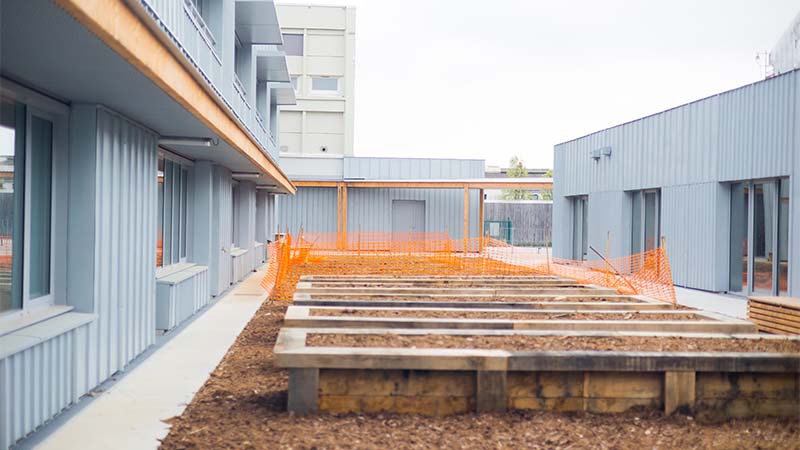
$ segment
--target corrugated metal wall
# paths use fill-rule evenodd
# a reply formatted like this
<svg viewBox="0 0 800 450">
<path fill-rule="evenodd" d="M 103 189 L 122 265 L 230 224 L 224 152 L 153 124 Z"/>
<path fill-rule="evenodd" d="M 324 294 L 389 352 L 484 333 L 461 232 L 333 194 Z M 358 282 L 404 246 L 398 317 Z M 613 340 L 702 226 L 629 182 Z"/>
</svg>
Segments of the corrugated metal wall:
<svg viewBox="0 0 800 450">
<path fill-rule="evenodd" d="M 232 181 L 231 172 L 224 167 L 214 166 L 213 170 L 212 191 L 213 198 L 212 203 L 213 213 L 212 217 L 211 250 L 211 295 L 218 295 L 230 286 L 232 274 L 230 250 L 232 242 L 232 219 L 233 215 L 232 192 Z"/>
<path fill-rule="evenodd" d="M 97 150 L 95 202 L 96 206 L 95 219 L 94 311 L 99 317 L 89 328 L 89 386 L 94 386 L 119 370 L 153 343 L 155 336 L 155 278 L 157 158 L 156 135 L 100 107 L 97 112 Z"/>
<path fill-rule="evenodd" d="M 727 233 L 717 231 L 728 229 L 729 194 L 723 184 L 711 182 L 702 184 L 666 187 L 661 190 L 661 232 L 666 241 L 666 249 L 672 267 L 673 281 L 676 285 L 715 291 L 727 290 L 728 245 Z"/>
<path fill-rule="evenodd" d="M 447 189 L 394 189 L 350 188 L 348 192 L 348 220 L 347 225 L 348 231 L 392 231 L 392 200 L 418 200 L 425 201 L 426 208 L 425 221 L 426 232 L 448 232 L 453 239 L 463 238 L 463 190 Z M 473 189 L 470 193 L 470 236 L 479 236 L 479 192 Z"/>
<path fill-rule="evenodd" d="M 795 109 L 798 74 L 793 72 L 788 74 L 744 87 L 598 132 L 555 146 L 555 172 L 562 196 L 580 195 L 592 192 L 642 189 L 719 181 L 727 181 L 789 175 L 794 147 L 793 135 L 798 119 Z M 590 150 L 611 146 L 612 155 L 595 160 L 590 157 Z"/>
<path fill-rule="evenodd" d="M 277 198 L 277 227 L 279 232 L 285 232 L 287 226 L 291 234 L 296 234 L 302 226 L 305 231 L 324 232 L 337 232 L 337 188 L 298 188 L 295 196 L 281 196 Z"/>
<path fill-rule="evenodd" d="M 729 197 L 728 181 L 791 176 L 795 194 L 791 201 L 792 230 L 796 229 L 800 219 L 797 176 L 800 157 L 797 150 L 800 134 L 799 97 L 800 72 L 796 71 L 723 93 L 555 146 L 554 153 L 554 235 L 553 252 L 555 256 L 570 258 L 572 253 L 571 207 L 570 196 L 590 194 L 590 245 L 604 245 L 596 227 L 611 229 L 614 235 L 630 241 L 630 222 L 623 219 L 625 214 L 630 215 L 630 202 L 609 204 L 599 193 L 613 193 L 618 196 L 624 192 L 652 188 L 661 188 L 661 233 L 666 237 L 676 285 L 719 291 L 727 289 Z M 790 256 L 791 289 L 795 296 L 800 291 L 800 265 L 794 250 Z M 609 146 L 613 152 L 610 157 L 590 158 L 590 151 Z M 615 256 L 630 252 L 614 244 Z M 796 250 L 799 239 L 796 232 L 789 244 Z M 623 220 L 606 220 L 609 214 L 622 215 Z"/>
<path fill-rule="evenodd" d="M 86 392 L 85 383 L 85 373 L 88 324 L 70 330 L 17 353 L 0 359 L 0 448 L 5 449 L 60 412 Z"/>
<path fill-rule="evenodd" d="M 359 178 L 370 179 L 400 180 L 405 179 L 457 179 L 484 178 L 485 164 L 483 160 L 455 159 L 393 158 L 371 157 L 345 157 L 343 171 L 345 179 L 355 179 Z"/>
</svg>

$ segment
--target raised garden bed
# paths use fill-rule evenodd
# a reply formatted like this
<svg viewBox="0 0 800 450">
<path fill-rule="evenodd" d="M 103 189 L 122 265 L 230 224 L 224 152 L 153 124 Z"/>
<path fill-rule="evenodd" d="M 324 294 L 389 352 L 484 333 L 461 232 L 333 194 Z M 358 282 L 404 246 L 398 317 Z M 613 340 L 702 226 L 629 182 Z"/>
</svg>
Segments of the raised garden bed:
<svg viewBox="0 0 800 450">
<path fill-rule="evenodd" d="M 598 311 L 594 312 L 562 311 L 539 312 L 506 310 L 499 311 L 444 309 L 386 309 L 364 308 L 313 308 L 309 311 L 311 316 L 358 317 L 374 317 L 389 318 L 393 317 L 412 318 L 450 318 L 473 319 L 503 319 L 526 320 L 643 320 L 647 321 L 692 320 L 717 320 L 712 317 L 694 312 L 648 312 L 634 311 L 624 312 Z"/>
<path fill-rule="evenodd" d="M 748 353 L 755 352 L 780 353 L 800 355 L 800 340 L 779 340 L 764 338 L 665 336 L 579 336 L 556 335 L 538 336 L 513 334 L 500 336 L 482 335 L 465 335 L 431 334 L 416 335 L 380 334 L 342 334 L 308 334 L 306 341 L 307 347 L 360 347 L 454 349 L 486 349 L 516 351 L 575 351 L 658 352 L 727 352 Z"/>
<path fill-rule="evenodd" d="M 447 294 L 429 295 L 400 294 L 360 295 L 320 294 L 311 294 L 296 292 L 293 300 L 349 300 L 372 301 L 428 301 L 451 302 L 455 301 L 462 302 L 541 302 L 598 303 L 642 303 L 641 299 L 634 296 L 610 294 L 606 295 L 601 294 L 551 295 L 511 295 L 499 296 L 485 295 L 481 296 L 477 295 L 464 296 Z"/>
</svg>

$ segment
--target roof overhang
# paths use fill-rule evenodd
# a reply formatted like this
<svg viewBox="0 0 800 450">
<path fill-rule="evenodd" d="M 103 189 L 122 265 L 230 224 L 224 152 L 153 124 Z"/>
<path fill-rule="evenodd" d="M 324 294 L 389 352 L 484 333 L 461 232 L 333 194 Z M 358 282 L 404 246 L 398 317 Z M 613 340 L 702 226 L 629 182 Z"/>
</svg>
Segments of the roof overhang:
<svg viewBox="0 0 800 450">
<path fill-rule="evenodd" d="M 324 180 L 293 180 L 294 185 L 298 187 L 336 187 L 342 185 L 354 188 L 382 188 L 439 189 L 550 189 L 553 185 L 553 178 L 518 178 L 516 179 L 472 179 L 412 180 L 342 180 L 338 181 Z"/>
<path fill-rule="evenodd" d="M 290 82 L 268 82 L 267 86 L 271 91 L 270 95 L 271 103 L 275 104 L 279 106 L 284 105 L 295 105 L 297 102 L 294 88 Z"/>
<path fill-rule="evenodd" d="M 258 80 L 272 82 L 290 82 L 291 80 L 288 69 L 285 52 L 277 49 L 275 46 L 256 46 L 254 49 L 254 54 L 256 58 L 256 77 Z"/>
<path fill-rule="evenodd" d="M 235 5 L 235 29 L 236 33 L 243 44 L 283 45 L 282 36 L 275 6 L 273 1 L 265 0 L 236 0 Z"/>
</svg>

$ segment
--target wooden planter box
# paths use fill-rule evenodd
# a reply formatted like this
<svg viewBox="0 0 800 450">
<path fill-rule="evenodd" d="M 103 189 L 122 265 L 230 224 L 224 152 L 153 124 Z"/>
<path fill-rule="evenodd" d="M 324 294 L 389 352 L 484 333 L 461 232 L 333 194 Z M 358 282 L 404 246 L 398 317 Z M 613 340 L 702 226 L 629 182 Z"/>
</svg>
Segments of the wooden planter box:
<svg viewBox="0 0 800 450">
<path fill-rule="evenodd" d="M 757 324 L 759 331 L 777 334 L 792 335 L 796 335 L 800 334 L 800 298 L 776 297 L 766 297 L 754 296 L 748 298 L 748 319 Z"/>
</svg>

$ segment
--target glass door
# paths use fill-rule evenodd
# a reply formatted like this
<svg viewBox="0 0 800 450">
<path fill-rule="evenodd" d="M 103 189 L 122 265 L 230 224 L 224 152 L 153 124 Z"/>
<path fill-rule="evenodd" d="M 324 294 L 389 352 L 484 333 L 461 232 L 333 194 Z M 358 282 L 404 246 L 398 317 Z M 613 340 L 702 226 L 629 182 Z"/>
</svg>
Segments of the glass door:
<svg viewBox="0 0 800 450">
<path fill-rule="evenodd" d="M 768 295 L 788 295 L 789 179 L 738 182 L 731 184 L 729 286 L 730 291 L 747 295 L 753 294 Z"/>
</svg>

